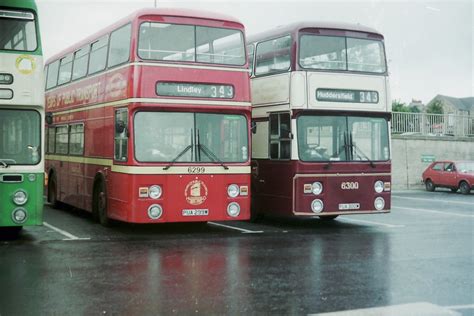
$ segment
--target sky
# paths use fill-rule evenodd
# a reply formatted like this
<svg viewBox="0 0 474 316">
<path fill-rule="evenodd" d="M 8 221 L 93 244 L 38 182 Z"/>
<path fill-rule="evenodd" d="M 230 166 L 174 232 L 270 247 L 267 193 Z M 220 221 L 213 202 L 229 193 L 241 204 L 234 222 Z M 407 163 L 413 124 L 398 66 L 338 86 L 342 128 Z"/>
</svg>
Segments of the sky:
<svg viewBox="0 0 474 316">
<path fill-rule="evenodd" d="M 138 9 L 156 6 L 160 8 L 185 8 L 212 11 L 234 16 L 245 24 L 247 36 L 279 26 L 299 21 L 327 21 L 349 23 L 357 23 L 374 28 L 384 35 L 390 78 L 392 99 L 408 103 L 414 99 L 427 103 L 438 94 L 459 97 L 474 96 L 474 0 L 453 0 L 437 1 L 415 0 L 410 1 L 356 0 L 333 0 L 281 1 L 261 0 L 257 1 L 241 0 L 200 1 L 184 0 L 173 1 L 166 0 L 37 0 L 38 6 L 44 54 L 48 58 L 84 38 Z"/>
</svg>

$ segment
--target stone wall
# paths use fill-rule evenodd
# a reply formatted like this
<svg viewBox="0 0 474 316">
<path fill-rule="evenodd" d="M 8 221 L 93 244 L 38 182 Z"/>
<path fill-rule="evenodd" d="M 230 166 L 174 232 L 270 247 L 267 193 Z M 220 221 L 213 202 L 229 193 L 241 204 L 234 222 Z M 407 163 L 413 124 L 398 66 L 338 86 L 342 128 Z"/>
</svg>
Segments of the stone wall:
<svg viewBox="0 0 474 316">
<path fill-rule="evenodd" d="M 427 157 L 431 155 L 437 160 L 474 160 L 474 138 L 445 137 L 439 136 L 434 137 L 424 136 L 408 136 L 392 135 L 392 189 L 401 189 L 422 188 L 421 177 L 422 173 L 431 162 L 422 162 L 422 156 Z"/>
</svg>

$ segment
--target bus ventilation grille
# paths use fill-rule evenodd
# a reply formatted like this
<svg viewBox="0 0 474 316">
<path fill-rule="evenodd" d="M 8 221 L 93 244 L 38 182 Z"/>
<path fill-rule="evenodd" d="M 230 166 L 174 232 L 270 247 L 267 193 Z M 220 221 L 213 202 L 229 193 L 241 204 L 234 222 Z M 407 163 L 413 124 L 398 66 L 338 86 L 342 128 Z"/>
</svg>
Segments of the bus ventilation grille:
<svg viewBox="0 0 474 316">
<path fill-rule="evenodd" d="M 0 181 L 2 182 L 9 183 L 16 183 L 23 182 L 23 176 L 21 175 L 3 175 L 0 177 Z"/>
</svg>

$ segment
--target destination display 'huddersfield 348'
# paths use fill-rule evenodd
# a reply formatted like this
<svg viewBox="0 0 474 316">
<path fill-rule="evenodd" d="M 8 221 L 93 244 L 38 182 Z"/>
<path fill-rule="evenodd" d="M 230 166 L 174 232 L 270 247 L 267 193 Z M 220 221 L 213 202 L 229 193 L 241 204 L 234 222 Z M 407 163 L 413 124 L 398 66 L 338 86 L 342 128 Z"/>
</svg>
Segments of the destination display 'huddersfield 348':
<svg viewBox="0 0 474 316">
<path fill-rule="evenodd" d="M 254 130 L 252 145 L 252 218 L 256 219 L 263 214 L 283 216 L 318 216 L 324 219 L 333 219 L 342 214 L 383 213 L 390 211 L 391 174 L 390 149 L 390 130 L 391 106 L 383 36 L 375 30 L 363 26 L 325 23 L 300 23 L 278 28 L 256 36 L 249 40 L 248 50 L 252 68 L 252 95 Z"/>
<path fill-rule="evenodd" d="M 44 107 L 43 68 L 42 52 L 37 12 L 35 1 L 25 0 L 2 0 L 0 4 L 0 231 L 16 233 L 24 226 L 37 225 L 42 225 L 43 203 L 44 168 L 43 142 L 44 136 L 43 129 Z"/>
<path fill-rule="evenodd" d="M 136 223 L 148 223 L 223 220 L 244 220 L 250 217 L 250 87 L 245 50 L 244 26 L 232 17 L 185 10 L 148 9 L 137 12 L 51 58 L 47 63 L 46 91 L 47 123 L 47 144 L 48 200 L 54 205 L 65 203 L 92 212 L 93 216 L 106 226 L 111 219 Z"/>
</svg>

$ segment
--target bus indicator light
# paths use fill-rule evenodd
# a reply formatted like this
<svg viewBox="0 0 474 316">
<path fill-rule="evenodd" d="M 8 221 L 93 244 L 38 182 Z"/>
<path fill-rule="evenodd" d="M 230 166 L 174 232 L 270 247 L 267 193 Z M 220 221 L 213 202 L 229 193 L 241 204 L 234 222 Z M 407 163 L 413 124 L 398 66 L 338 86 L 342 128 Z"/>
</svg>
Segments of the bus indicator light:
<svg viewBox="0 0 474 316">
<path fill-rule="evenodd" d="M 312 193 L 312 184 L 304 184 L 304 193 Z"/>
<path fill-rule="evenodd" d="M 139 197 L 142 198 L 148 198 L 149 188 L 147 187 L 140 187 L 139 190 Z"/>
<path fill-rule="evenodd" d="M 389 182 L 384 182 L 384 191 L 387 192 L 391 191 L 391 183 Z"/>
<path fill-rule="evenodd" d="M 248 196 L 248 186 L 240 186 L 240 195 L 243 196 Z"/>
</svg>

